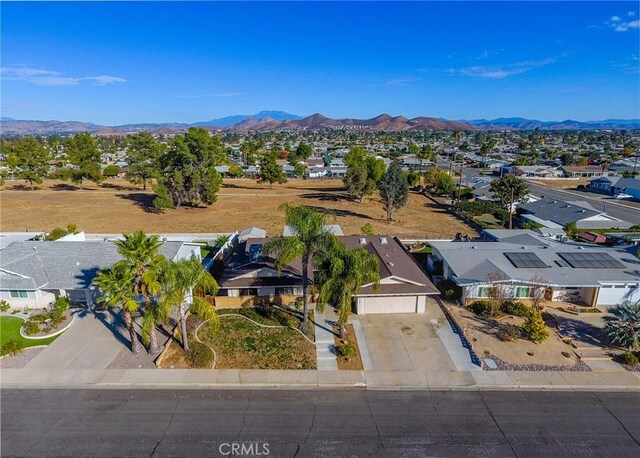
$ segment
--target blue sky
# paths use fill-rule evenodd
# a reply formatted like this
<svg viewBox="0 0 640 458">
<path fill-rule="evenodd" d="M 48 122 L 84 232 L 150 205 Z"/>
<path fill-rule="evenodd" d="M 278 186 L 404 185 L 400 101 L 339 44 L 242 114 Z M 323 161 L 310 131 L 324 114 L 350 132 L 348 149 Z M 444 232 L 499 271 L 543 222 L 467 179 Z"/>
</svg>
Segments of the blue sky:
<svg viewBox="0 0 640 458">
<path fill-rule="evenodd" d="M 546 120 L 624 118 L 640 118 L 639 8 L 637 2 L 559 2 L 263 3 L 126 3 L 1 3 L 2 116 L 24 119 L 78 120 L 106 124 L 141 122 L 195 122 L 233 114 L 250 114 L 262 110 L 282 110 L 305 116 L 318 112 L 331 117 L 372 117 L 384 112 L 396 115 L 469 119 L 519 116 Z"/>
</svg>

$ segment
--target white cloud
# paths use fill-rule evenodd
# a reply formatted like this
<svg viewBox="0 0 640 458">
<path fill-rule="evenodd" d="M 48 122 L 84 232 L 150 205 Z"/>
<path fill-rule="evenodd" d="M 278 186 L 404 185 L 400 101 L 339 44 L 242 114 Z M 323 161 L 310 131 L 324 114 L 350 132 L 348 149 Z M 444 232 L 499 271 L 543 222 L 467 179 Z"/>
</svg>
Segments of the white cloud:
<svg viewBox="0 0 640 458">
<path fill-rule="evenodd" d="M 460 74 L 473 77 L 478 77 L 488 79 L 501 79 L 525 73 L 530 71 L 556 62 L 556 58 L 549 58 L 551 59 L 537 60 L 529 60 L 510 64 L 490 66 L 475 66 L 456 69 L 450 69 L 446 71 L 449 73 L 456 74 Z"/>
<path fill-rule="evenodd" d="M 83 82 L 91 82 L 97 85 L 103 86 L 111 84 L 127 82 L 124 78 L 106 75 L 79 77 L 66 76 L 61 72 L 36 68 L 32 66 L 24 65 L 12 65 L 0 68 L 0 74 L 3 80 L 21 81 L 40 86 L 73 86 L 81 84 Z"/>
<path fill-rule="evenodd" d="M 626 14 L 631 17 L 632 17 L 636 15 L 636 12 L 634 11 L 630 11 Z"/>
<path fill-rule="evenodd" d="M 640 20 L 637 20 L 628 22 L 624 23 L 621 23 L 615 26 L 614 30 L 617 32 L 624 32 L 630 29 L 636 29 L 640 28 Z"/>
<path fill-rule="evenodd" d="M 393 79 L 385 82 L 386 87 L 387 86 L 405 86 L 409 84 L 410 83 L 415 81 L 415 79 Z"/>
<path fill-rule="evenodd" d="M 611 22 L 618 22 L 622 19 L 618 16 L 612 16 L 610 19 Z"/>
</svg>

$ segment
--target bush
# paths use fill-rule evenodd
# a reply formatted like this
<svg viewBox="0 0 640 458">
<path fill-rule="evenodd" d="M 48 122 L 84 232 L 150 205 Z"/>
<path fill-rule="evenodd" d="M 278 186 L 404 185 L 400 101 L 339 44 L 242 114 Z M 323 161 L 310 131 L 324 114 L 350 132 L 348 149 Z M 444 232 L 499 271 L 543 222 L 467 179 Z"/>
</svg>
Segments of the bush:
<svg viewBox="0 0 640 458">
<path fill-rule="evenodd" d="M 493 212 L 500 208 L 496 203 L 489 201 L 478 200 L 474 201 L 460 202 L 457 208 L 468 216 L 479 216 L 485 214 L 493 214 Z"/>
<path fill-rule="evenodd" d="M 24 348 L 24 343 L 17 339 L 12 338 L 8 340 L 2 348 L 2 354 L 7 354 L 13 356 L 18 355 Z"/>
<path fill-rule="evenodd" d="M 340 345 L 337 349 L 337 351 L 338 355 L 346 359 L 347 361 L 354 357 L 356 353 L 355 347 L 351 344 L 350 343 L 346 343 L 342 345 Z"/>
<path fill-rule="evenodd" d="M 5 312 L 7 312 L 10 308 L 10 304 L 5 300 L 0 300 L 0 311 Z"/>
<path fill-rule="evenodd" d="M 540 343 L 547 339 L 550 334 L 539 310 L 529 309 L 525 321 L 521 326 L 521 329 L 526 338 L 535 343 Z"/>
<path fill-rule="evenodd" d="M 27 335 L 32 335 L 36 334 L 40 332 L 40 325 L 35 321 L 29 320 L 23 325 L 24 331 Z"/>
<path fill-rule="evenodd" d="M 492 308 L 490 302 L 485 300 L 477 301 L 466 307 L 475 314 L 481 317 L 488 317 L 492 315 Z"/>
<path fill-rule="evenodd" d="M 362 235 L 371 236 L 375 235 L 375 231 L 374 228 L 371 223 L 367 223 L 360 228 Z"/>
<path fill-rule="evenodd" d="M 187 352 L 187 356 L 190 362 L 192 367 L 197 368 L 202 368 L 211 369 L 213 362 L 213 351 L 209 347 L 204 344 L 199 342 L 192 339 L 189 345 L 189 351 Z"/>
<path fill-rule="evenodd" d="M 629 351 L 628 351 L 624 353 L 623 353 L 618 356 L 618 361 L 623 364 L 634 366 L 638 365 L 640 362 L 637 356 L 633 353 Z"/>
<path fill-rule="evenodd" d="M 510 315 L 521 317 L 526 317 L 529 312 L 530 308 L 523 303 L 518 301 L 507 300 L 500 305 L 500 310 L 504 313 Z"/>
<path fill-rule="evenodd" d="M 449 279 L 445 279 L 438 283 L 438 288 L 442 295 L 444 299 L 448 300 L 453 299 L 457 296 L 456 290 L 457 286 L 453 281 Z"/>
<path fill-rule="evenodd" d="M 521 336 L 520 328 L 514 325 L 510 324 L 505 324 L 500 326 L 497 335 L 498 339 L 502 341 L 509 342 L 515 341 L 517 339 Z"/>
</svg>

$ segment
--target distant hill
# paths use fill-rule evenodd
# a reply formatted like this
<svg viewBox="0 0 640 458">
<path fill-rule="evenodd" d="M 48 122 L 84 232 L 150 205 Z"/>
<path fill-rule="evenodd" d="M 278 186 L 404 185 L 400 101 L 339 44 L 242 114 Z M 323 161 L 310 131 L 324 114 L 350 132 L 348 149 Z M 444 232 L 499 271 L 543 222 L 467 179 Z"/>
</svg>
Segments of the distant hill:
<svg viewBox="0 0 640 458">
<path fill-rule="evenodd" d="M 481 129 L 490 130 L 503 130 L 507 129 L 514 130 L 590 130 L 594 129 L 601 130 L 640 129 L 640 119 L 609 119 L 598 121 L 577 121 L 573 120 L 555 121 L 547 121 L 533 120 L 514 117 L 516 118 L 499 118 L 491 120 L 481 119 L 463 121 Z"/>
<path fill-rule="evenodd" d="M 231 127 L 232 130 L 246 131 L 250 130 L 293 129 L 316 130 L 331 128 L 336 129 L 354 129 L 378 131 L 404 131 L 427 130 L 471 130 L 475 128 L 467 123 L 455 121 L 450 121 L 433 118 L 421 117 L 410 119 L 403 116 L 392 117 L 386 113 L 370 119 L 355 119 L 351 118 L 341 119 L 332 119 L 318 113 L 301 119 L 280 121 L 269 118 L 246 120 Z"/>
<path fill-rule="evenodd" d="M 32 135 L 69 134 L 80 132 L 88 132 L 98 135 L 119 135 L 144 131 L 167 134 L 183 132 L 192 126 L 199 126 L 211 131 L 219 130 L 250 131 L 296 129 L 308 130 L 335 129 L 347 129 L 377 131 L 468 130 L 571 130 L 640 129 L 640 119 L 607 119 L 600 121 L 543 121 L 520 118 L 499 118 L 490 120 L 480 119 L 457 121 L 428 117 L 409 118 L 384 114 L 368 119 L 357 119 L 353 118 L 333 119 L 318 113 L 306 117 L 302 117 L 279 111 L 263 111 L 254 115 L 240 115 L 189 124 L 185 123 L 143 123 L 108 126 L 76 121 L 47 121 L 17 120 L 3 117 L 0 121 L 0 134 L 9 136 Z"/>
<path fill-rule="evenodd" d="M 193 123 L 194 126 L 203 126 L 228 127 L 237 124 L 248 119 L 258 119 L 269 118 L 275 120 L 301 119 L 302 116 L 292 114 L 281 111 L 262 111 L 253 115 L 237 115 L 214 119 L 207 121 Z"/>
</svg>

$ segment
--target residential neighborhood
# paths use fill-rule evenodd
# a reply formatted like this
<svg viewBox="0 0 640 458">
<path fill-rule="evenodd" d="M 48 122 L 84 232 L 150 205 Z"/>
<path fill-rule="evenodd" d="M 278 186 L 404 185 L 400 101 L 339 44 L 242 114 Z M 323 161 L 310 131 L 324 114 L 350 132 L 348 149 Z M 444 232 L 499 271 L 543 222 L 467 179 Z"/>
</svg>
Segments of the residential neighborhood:
<svg viewBox="0 0 640 458">
<path fill-rule="evenodd" d="M 640 60 L 638 1 L 492 2 L 255 2 L 87 2 L 36 2 L 29 0 L 0 3 L 0 455 L 10 457 L 640 457 Z"/>
</svg>

